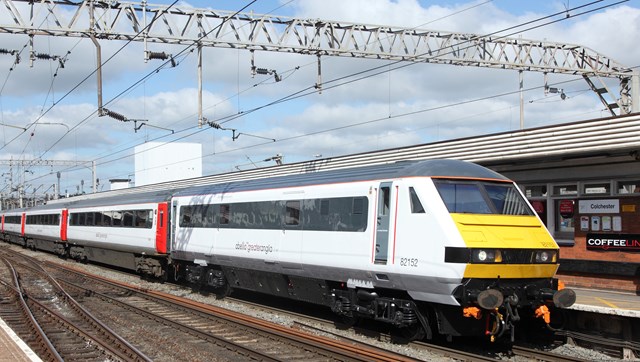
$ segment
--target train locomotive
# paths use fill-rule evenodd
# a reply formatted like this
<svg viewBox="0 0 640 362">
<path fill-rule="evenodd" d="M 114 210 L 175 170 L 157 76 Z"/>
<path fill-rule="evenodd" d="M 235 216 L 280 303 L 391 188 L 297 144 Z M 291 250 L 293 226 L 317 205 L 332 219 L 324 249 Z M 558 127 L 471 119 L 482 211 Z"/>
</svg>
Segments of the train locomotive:
<svg viewBox="0 0 640 362">
<path fill-rule="evenodd" d="M 212 289 L 222 297 L 238 288 L 318 304 L 330 308 L 345 322 L 354 323 L 363 318 L 389 323 L 409 339 L 460 336 L 513 337 L 518 320 L 528 318 L 549 324 L 551 312 L 574 304 L 575 293 L 558 285 L 554 275 L 558 267 L 559 248 L 515 184 L 503 176 L 474 163 L 452 160 L 400 161 L 388 164 L 222 183 L 113 196 L 109 192 L 75 202 L 72 198 L 32 208 L 7 211 L 2 216 L 2 235 L 5 240 L 79 260 L 89 260 L 134 270 L 138 273 Z"/>
</svg>

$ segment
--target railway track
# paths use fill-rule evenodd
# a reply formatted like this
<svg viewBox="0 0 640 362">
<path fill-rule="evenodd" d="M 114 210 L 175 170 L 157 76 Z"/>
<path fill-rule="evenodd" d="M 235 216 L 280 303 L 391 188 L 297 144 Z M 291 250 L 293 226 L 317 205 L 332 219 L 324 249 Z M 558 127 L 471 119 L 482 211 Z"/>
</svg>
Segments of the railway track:
<svg viewBox="0 0 640 362">
<path fill-rule="evenodd" d="M 154 361 L 171 360 L 222 360 L 301 361 L 409 361 L 411 358 L 381 349 L 366 346 L 349 344 L 313 335 L 218 308 L 147 290 L 143 290 L 84 275 L 78 271 L 63 269 L 57 264 L 46 263 L 44 269 L 83 307 Z"/>
<path fill-rule="evenodd" d="M 157 319 L 161 317 L 154 313 L 154 308 L 163 309 L 148 301 L 146 297 L 132 297 L 139 292 L 147 292 L 154 297 L 159 295 L 165 297 L 162 293 L 146 290 L 142 287 L 133 287 L 127 290 L 113 288 L 108 280 L 95 280 L 82 278 L 76 279 L 75 272 L 80 270 L 74 267 L 61 272 L 54 272 L 53 268 L 62 267 L 58 262 L 46 263 L 46 269 L 56 274 L 56 278 L 64 279 L 64 287 L 88 309 L 90 305 L 94 305 L 92 310 L 98 317 L 101 312 L 113 328 L 126 339 L 146 353 L 150 350 L 151 357 L 155 360 L 182 358 L 191 354 L 206 356 L 208 352 L 199 350 L 201 345 L 206 345 L 208 349 L 216 349 L 215 357 L 230 360 L 255 359 L 269 360 L 265 357 L 245 357 L 251 355 L 243 352 L 233 352 L 236 335 L 232 334 L 225 336 L 224 332 L 209 331 L 193 322 L 181 314 L 169 315 L 166 321 L 149 327 L 144 320 L 136 320 L 125 312 L 107 312 L 108 301 L 106 306 L 100 304 L 105 297 L 111 297 L 129 305 L 134 306 L 143 313 L 148 312 L 146 319 Z M 362 338 L 357 341 L 351 340 L 338 333 L 330 332 L 336 330 L 333 320 L 319 313 L 318 318 L 310 317 L 306 311 L 302 314 L 291 311 L 296 309 L 283 309 L 274 303 L 270 306 L 263 304 L 261 299 L 258 304 L 246 300 L 226 297 L 223 304 L 236 310 L 260 310 L 257 314 L 265 318 L 265 314 L 284 316 L 283 320 L 303 321 L 292 325 L 293 329 L 308 331 L 315 329 L 312 333 L 320 333 L 335 336 L 329 337 L 342 341 L 355 347 L 356 360 L 381 360 L 381 356 L 371 357 L 363 357 L 360 353 L 364 348 Z M 480 356 L 455 349 L 449 350 L 441 346 L 415 342 L 400 348 L 390 347 L 406 355 L 423 357 L 422 351 L 438 356 L 455 360 L 475 360 L 479 361 L 494 360 L 497 355 Z M 540 349 L 529 350 L 516 346 L 511 350 L 497 356 L 501 359 L 510 358 L 517 360 L 554 361 L 585 361 L 583 359 L 541 351 Z M 379 344 L 375 341 L 388 342 L 392 340 L 391 336 L 379 330 L 371 331 L 361 328 L 353 329 L 358 334 L 372 337 L 370 342 L 365 341 L 364 344 Z M 189 308 L 196 310 L 203 310 L 207 313 L 235 314 L 226 309 L 220 310 L 207 304 L 194 303 Z M 195 324 L 194 331 L 181 333 L 191 336 L 181 342 L 175 335 L 182 327 Z M 211 336 L 202 335 L 194 339 L 193 337 L 205 329 L 204 333 L 220 337 L 221 343 L 210 340 Z M 146 332 L 153 329 L 170 331 L 168 336 L 159 332 L 152 334 Z M 145 340 L 155 340 L 155 346 L 145 347 Z M 302 359 L 282 354 L 276 359 Z M 320 358 L 326 360 L 351 360 L 343 357 Z M 243 329 L 241 336 L 257 334 Z M 291 332 L 291 327 L 282 327 L 285 334 Z M 169 295 L 170 300 L 179 300 L 184 303 L 183 299 Z M 402 355 L 397 355 L 391 359 L 410 358 Z M 165 356 L 166 350 L 173 350 L 172 354 Z M 313 327 L 305 323 L 312 320 Z M 224 342 L 230 342 L 226 348 Z M 305 359 L 314 360 L 313 356 Z M 140 343 L 135 340 L 144 339 Z M 390 348 L 386 344 L 382 348 Z M 135 324 L 132 327 L 126 324 Z M 228 301 L 232 305 L 226 305 Z M 227 350 L 224 354 L 221 350 Z M 195 343 L 196 347 L 190 345 Z M 286 350 L 291 352 L 292 348 Z"/>
<path fill-rule="evenodd" d="M 42 359 L 54 361 L 102 361 L 106 360 L 121 361 L 149 361 L 151 360 L 111 330 L 69 297 L 55 280 L 48 278 L 43 271 L 9 257 L 1 257 L 2 265 L 0 279 L 2 286 L 2 307 L 0 316 Z"/>
</svg>

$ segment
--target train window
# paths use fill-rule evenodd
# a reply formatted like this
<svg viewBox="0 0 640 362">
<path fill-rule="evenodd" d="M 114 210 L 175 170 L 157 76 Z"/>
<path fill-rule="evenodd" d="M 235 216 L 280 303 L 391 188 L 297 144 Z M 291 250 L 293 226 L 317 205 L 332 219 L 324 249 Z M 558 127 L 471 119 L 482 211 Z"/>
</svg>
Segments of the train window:
<svg viewBox="0 0 640 362">
<path fill-rule="evenodd" d="M 216 226 L 216 218 L 215 209 L 214 205 L 205 205 L 204 214 L 203 227 L 211 228 Z"/>
<path fill-rule="evenodd" d="M 89 226 L 93 226 L 97 225 L 95 223 L 94 213 L 92 212 L 87 212 L 86 215 L 86 225 Z"/>
<path fill-rule="evenodd" d="M 465 213 L 486 214 L 490 214 L 491 211 L 481 192 L 478 184 L 472 183 L 437 182 L 436 182 L 436 187 L 446 206 L 449 212 L 454 213 Z"/>
<path fill-rule="evenodd" d="M 139 210 L 135 211 L 135 227 L 142 228 L 151 228 L 152 226 L 152 217 L 151 210 Z"/>
<path fill-rule="evenodd" d="M 411 210 L 412 213 L 425 213 L 424 207 L 422 205 L 418 196 L 413 187 L 409 187 Z"/>
<path fill-rule="evenodd" d="M 441 181 L 436 181 L 435 185 L 447 208 L 452 213 L 498 214 L 507 215 L 533 215 L 533 212 L 527 204 L 524 199 L 513 184 L 503 184 L 483 182 Z"/>
<path fill-rule="evenodd" d="M 287 201 L 286 203 L 285 220 L 285 224 L 289 226 L 294 226 L 299 224 L 300 214 L 300 201 Z"/>
<path fill-rule="evenodd" d="M 53 221 L 53 225 L 59 225 L 60 223 L 60 215 L 56 214 L 55 216 L 54 214 Z"/>
<path fill-rule="evenodd" d="M 215 206 L 208 204 L 203 205 L 195 205 L 181 206 L 180 211 L 180 227 L 209 228 L 215 227 Z"/>
<path fill-rule="evenodd" d="M 193 206 L 181 206 L 180 209 L 180 213 L 179 226 L 182 227 L 191 227 L 191 215 L 193 211 Z"/>
<path fill-rule="evenodd" d="M 363 214 L 364 208 L 364 200 L 361 198 L 354 198 L 353 201 L 352 214 L 357 215 Z"/>
<path fill-rule="evenodd" d="M 100 212 L 102 221 L 102 226 L 106 226 L 108 227 L 112 226 L 112 212 L 110 211 L 102 211 L 104 212 Z"/>
<path fill-rule="evenodd" d="M 324 200 L 320 200 L 320 214 L 324 216 L 328 215 L 329 213 L 329 205 L 330 203 L 328 199 L 322 199 Z"/>
<path fill-rule="evenodd" d="M 78 225 L 82 226 L 86 225 L 86 213 L 78 213 Z"/>
<path fill-rule="evenodd" d="M 128 211 L 123 211 L 123 221 L 122 226 L 125 227 L 133 227 L 134 225 L 134 214 L 132 211 L 126 210 Z"/>
<path fill-rule="evenodd" d="M 231 212 L 230 208 L 230 204 L 223 204 L 219 205 L 219 207 L 220 211 L 219 222 L 220 225 L 228 225 L 230 221 L 230 212 Z"/>
<path fill-rule="evenodd" d="M 380 190 L 381 193 L 379 203 L 380 201 L 380 206 L 378 212 L 380 216 L 383 216 L 388 215 L 390 206 L 390 188 L 388 187 L 381 187 Z"/>
<path fill-rule="evenodd" d="M 533 215 L 532 211 L 526 204 L 520 194 L 513 185 L 491 184 L 484 184 L 484 188 L 499 214 L 508 215 Z"/>
<path fill-rule="evenodd" d="M 111 217 L 112 222 L 112 226 L 117 227 L 123 226 L 122 225 L 122 219 L 123 215 L 121 211 L 113 211 Z"/>
</svg>

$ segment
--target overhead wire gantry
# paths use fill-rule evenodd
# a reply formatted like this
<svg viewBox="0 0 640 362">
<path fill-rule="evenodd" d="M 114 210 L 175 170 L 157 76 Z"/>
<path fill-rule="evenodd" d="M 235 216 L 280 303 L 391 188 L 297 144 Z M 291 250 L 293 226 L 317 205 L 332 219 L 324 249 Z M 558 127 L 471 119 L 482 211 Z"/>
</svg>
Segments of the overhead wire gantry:
<svg viewBox="0 0 640 362">
<path fill-rule="evenodd" d="M 320 57 L 329 56 L 443 64 L 575 75 L 582 76 L 612 115 L 639 112 L 640 76 L 637 72 L 591 49 L 578 45 L 495 36 L 489 36 L 398 27 L 242 13 L 185 7 L 147 4 L 146 0 L 139 2 L 101 1 L 87 0 L 79 2 L 64 0 L 0 0 L 9 13 L 0 24 L 0 33 L 55 36 L 84 37 L 95 39 L 136 41 L 145 42 L 145 61 L 153 54 L 146 49 L 147 42 L 190 45 L 196 43 L 198 47 L 217 47 L 314 55 L 318 57 L 318 86 L 320 86 Z M 619 97 L 611 92 L 601 78 L 617 78 L 619 82 Z M 200 112 L 200 125 L 203 120 Z"/>
</svg>

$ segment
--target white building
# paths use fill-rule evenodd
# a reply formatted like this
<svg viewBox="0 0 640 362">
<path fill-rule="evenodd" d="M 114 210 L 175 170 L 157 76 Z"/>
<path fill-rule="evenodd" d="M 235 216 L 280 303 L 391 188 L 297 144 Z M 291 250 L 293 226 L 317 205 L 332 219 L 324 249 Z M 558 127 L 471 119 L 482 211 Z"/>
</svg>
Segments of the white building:
<svg viewBox="0 0 640 362">
<path fill-rule="evenodd" d="M 139 186 L 202 176 L 202 145 L 197 143 L 171 143 L 149 142 L 135 147 L 135 187 Z"/>
</svg>

